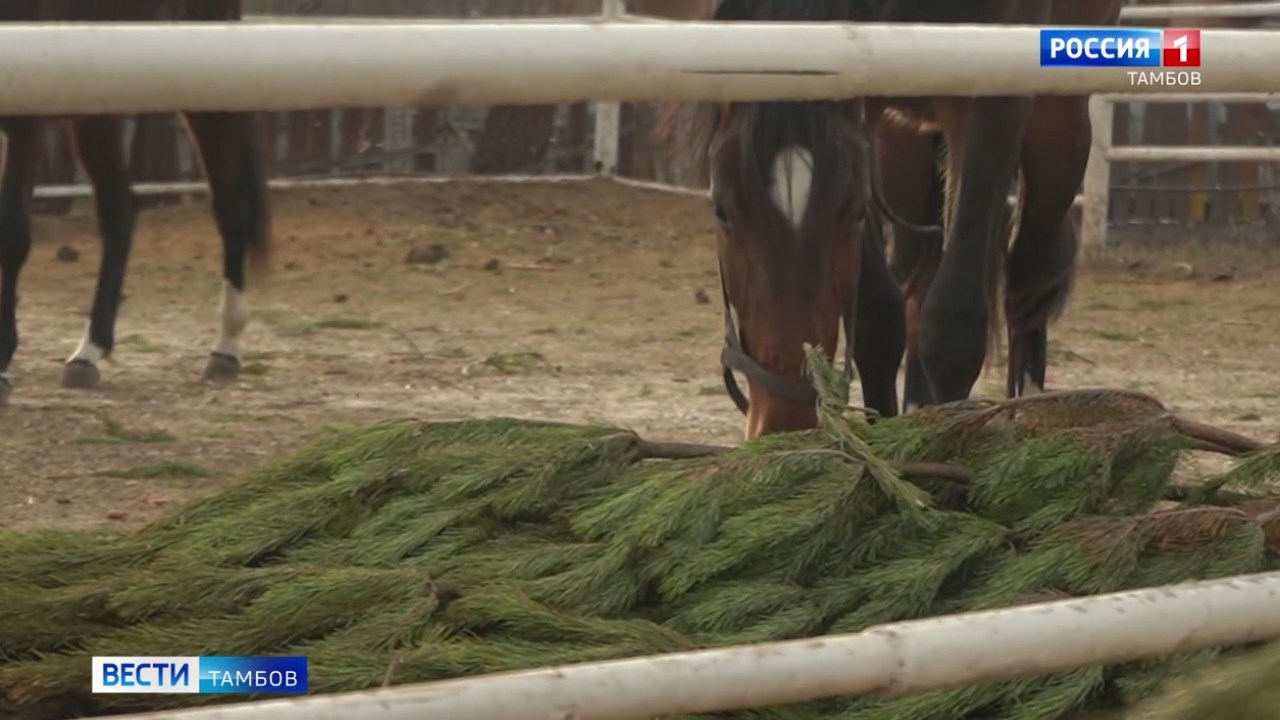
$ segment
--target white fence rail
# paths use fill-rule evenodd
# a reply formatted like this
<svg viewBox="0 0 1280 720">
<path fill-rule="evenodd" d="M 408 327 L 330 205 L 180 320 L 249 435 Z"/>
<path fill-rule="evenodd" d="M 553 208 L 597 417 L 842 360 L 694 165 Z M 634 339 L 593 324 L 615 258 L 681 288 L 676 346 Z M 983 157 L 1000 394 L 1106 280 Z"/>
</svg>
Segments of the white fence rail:
<svg viewBox="0 0 1280 720">
<path fill-rule="evenodd" d="M 282 110 L 458 104 L 598 102 L 595 157 L 600 174 L 615 175 L 619 100 L 778 100 L 895 93 L 958 95 L 1094 93 L 1094 146 L 1084 192 L 1085 245 L 1104 245 L 1110 161 L 1246 158 L 1245 148 L 1111 148 L 1112 102 L 1136 98 L 1125 74 L 1104 68 L 1040 68 L 1038 28 L 800 24 L 733 26 L 705 23 L 640 22 L 623 14 L 623 0 L 604 0 L 608 22 L 344 22 L 112 27 L 9 25 L 0 28 L 0 114 L 128 113 L 182 109 Z M 380 720 L 435 716 L 522 720 L 636 718 L 726 710 L 876 692 L 890 696 L 1280 637 L 1280 575 L 1276 573 L 885 626 L 854 635 L 592 664 L 367 692 L 134 716 L 198 720 L 337 720 L 378 707 Z M 1206 53 L 1201 99 L 1263 100 L 1280 86 L 1279 39 L 1267 31 L 1205 29 L 1201 37 Z M 1123 17 L 1267 16 L 1280 11 L 1280 3 L 1124 9 Z M 379 180 L 273 181 L 275 187 L 362 184 Z M 139 188 L 144 192 L 204 190 L 199 182 Z M 40 189 L 44 197 L 87 194 L 83 185 Z M 1247 159 L 1280 159 L 1274 148 L 1248 148 Z M 1147 101 L 1161 101 L 1159 86 L 1138 93 Z M 384 182 L 441 182 L 449 178 L 401 178 Z"/>
<path fill-rule="evenodd" d="M 625 0 L 602 0 L 603 14 L 596 20 L 566 18 L 501 21 L 406 21 L 388 18 L 285 19 L 262 15 L 245 24 L 113 27 L 14 25 L 0 26 L 0 114 L 163 111 L 181 108 L 280 110 L 338 107 L 407 107 L 436 104 L 538 103 L 596 101 L 594 163 L 597 175 L 614 176 L 618 162 L 621 100 L 688 99 L 798 99 L 881 92 L 988 94 L 1011 92 L 1094 92 L 1095 141 L 1086 183 L 1076 203 L 1083 205 L 1082 243 L 1090 250 L 1105 247 L 1110 161 L 1278 160 L 1276 148 L 1230 148 L 1110 147 L 1111 101 L 1263 100 L 1280 98 L 1280 62 L 1266 62 L 1280 47 L 1278 33 L 1259 30 L 1203 30 L 1202 45 L 1214 48 L 1205 57 L 1203 93 L 1161 94 L 1159 85 L 1134 92 L 1126 75 L 1109 68 L 1042 68 L 1028 60 L 1039 56 L 1036 27 L 849 26 L 838 24 L 724 26 L 710 23 L 667 22 L 625 13 Z M 1121 18 L 1269 17 L 1280 13 L 1280 2 L 1124 7 Z M 40 197 L 90 194 L 88 186 L 39 187 Z M 143 192 L 201 192 L 198 182 L 142 187 Z M 277 182 L 278 187 L 310 186 L 314 181 Z M 145 67 L 148 83 L 133 82 Z"/>
<path fill-rule="evenodd" d="M 1107 225 L 1110 203 L 1111 161 L 1280 161 L 1280 152 L 1268 147 L 1214 147 L 1192 148 L 1149 146 L 1113 147 L 1114 103 L 1125 102 L 1262 102 L 1280 100 L 1280 92 L 1257 93 L 1184 93 L 1095 95 L 1089 104 L 1094 137 L 1082 194 L 1077 197 L 1077 204 L 1082 206 L 1081 242 L 1087 252 L 1096 252 L 1107 247 Z M 1225 2 L 1212 4 L 1191 4 L 1132 6 L 1121 8 L 1121 21 L 1202 19 L 1215 18 L 1270 18 L 1280 16 L 1280 2 Z M 1280 43 L 1280 33 L 1273 32 L 1276 43 Z M 1278 90 L 1279 85 L 1267 90 Z"/>
<path fill-rule="evenodd" d="M 1132 94 L 1096 95 L 1089 101 L 1092 126 L 1092 146 L 1080 201 L 1082 205 L 1081 226 L 1081 243 L 1087 252 L 1097 252 L 1107 247 L 1107 225 L 1110 202 L 1111 163 L 1126 161 L 1220 162 L 1243 161 L 1280 162 L 1280 147 L 1264 146 L 1113 146 L 1115 103 L 1139 101 L 1152 103 L 1217 101 L 1222 102 L 1261 102 L 1280 101 L 1280 91 L 1267 93 L 1241 94 L 1206 93 L 1200 94 L 1172 94 L 1141 96 Z M 1280 47 L 1280 32 L 1272 32 L 1278 49 Z"/>
<path fill-rule="evenodd" d="M 1130 6 L 1122 8 L 1120 15 L 1122 20 L 1161 19 L 1241 18 L 1264 18 L 1280 15 L 1280 2 L 1229 2 L 1209 4 L 1189 4 Z"/>
<path fill-rule="evenodd" d="M 640 720 L 686 714 L 719 712 L 834 697 L 874 694 L 895 697 L 965 685 L 1061 672 L 1098 664 L 1115 664 L 1214 647 L 1280 638 L 1280 573 L 1268 573 L 879 626 L 860 633 L 559 667 L 351 693 L 232 705 L 189 711 L 120 716 L 116 720 L 343 720 L 376 711 L 378 720 L 418 720 L 425 717 L 479 720 Z"/>
<path fill-rule="evenodd" d="M 224 23 L 75 25 L 12 24 L 0 28 L 0 115 L 162 112 L 178 110 L 283 110 L 436 105 L 540 104 L 641 100 L 801 100 L 862 95 L 931 95 L 1082 94 L 1135 91 L 1127 72 L 1095 67 L 1039 67 L 1039 27 L 820 23 L 611 23 L 513 24 L 467 21 L 452 23 L 317 25 Z M 1278 52 L 1275 32 L 1206 28 L 1200 41 L 1215 51 L 1204 56 L 1201 88 L 1206 92 L 1268 92 L 1280 87 L 1280 63 L 1264 61 Z"/>
</svg>

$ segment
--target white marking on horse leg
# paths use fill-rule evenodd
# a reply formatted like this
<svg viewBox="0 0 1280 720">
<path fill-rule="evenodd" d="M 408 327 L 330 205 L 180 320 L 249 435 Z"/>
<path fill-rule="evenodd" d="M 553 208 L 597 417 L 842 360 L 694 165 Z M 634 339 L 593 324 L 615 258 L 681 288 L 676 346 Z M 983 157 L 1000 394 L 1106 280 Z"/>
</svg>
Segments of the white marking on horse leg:
<svg viewBox="0 0 1280 720">
<path fill-rule="evenodd" d="M 238 362 L 241 358 L 240 338 L 249 321 L 249 313 L 245 295 L 242 291 L 236 289 L 228 282 L 224 281 L 222 298 L 220 308 L 221 328 L 219 338 L 213 352 L 235 358 Z"/>
<path fill-rule="evenodd" d="M 90 339 L 89 330 L 89 326 L 86 325 L 85 333 L 79 345 L 73 354 L 68 358 L 67 362 L 82 362 L 90 365 L 96 367 L 105 354 L 104 350 Z"/>
<path fill-rule="evenodd" d="M 1037 384 L 1029 373 L 1024 373 L 1023 382 L 1022 395 L 1026 396 L 1042 394 L 1044 392 L 1044 388 Z"/>
<path fill-rule="evenodd" d="M 809 151 L 798 146 L 788 146 L 779 152 L 774 162 L 771 195 L 775 204 L 796 230 L 803 224 L 809 202 L 813 179 L 813 159 Z"/>
</svg>

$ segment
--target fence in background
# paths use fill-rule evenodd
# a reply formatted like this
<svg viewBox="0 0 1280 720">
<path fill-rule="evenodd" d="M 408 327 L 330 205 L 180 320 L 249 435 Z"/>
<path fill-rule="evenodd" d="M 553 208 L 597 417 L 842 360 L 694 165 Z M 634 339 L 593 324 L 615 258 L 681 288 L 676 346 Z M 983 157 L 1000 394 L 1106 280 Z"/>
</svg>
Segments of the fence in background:
<svg viewBox="0 0 1280 720">
<path fill-rule="evenodd" d="M 343 718 L 356 713 L 379 712 L 380 718 L 417 717 L 430 710 L 442 715 L 513 720 L 554 716 L 644 718 L 654 715 L 711 712 L 833 696 L 881 692 L 893 695 L 1048 673 L 1102 663 L 1113 664 L 1207 647 L 1267 640 L 1280 636 L 1280 573 L 1034 605 L 873 628 L 857 635 L 643 658 L 340 696 L 214 708 L 184 715 L 191 718 Z M 385 172 L 387 162 L 406 162 L 408 175 L 439 171 L 444 144 L 433 142 L 431 170 L 418 169 L 422 158 L 415 142 L 419 116 L 427 113 L 412 112 L 403 119 L 380 113 L 383 146 L 408 138 L 412 152 L 405 156 L 386 154 L 376 161 L 378 172 Z M 598 115 L 599 131 L 588 153 L 584 142 L 578 156 L 580 170 L 599 162 L 606 172 L 615 152 L 610 137 L 621 138 L 616 146 L 619 172 L 623 172 L 622 134 L 611 108 Z M 496 154 L 492 157 L 507 158 L 509 135 L 489 136 L 496 110 L 491 108 L 480 127 L 480 142 L 468 153 L 469 172 L 495 172 L 482 162 L 488 137 Z M 342 152 L 347 125 L 330 123 L 328 134 L 313 141 L 326 147 L 331 164 Z M 282 153 L 299 138 L 270 124 L 269 145 L 278 173 Z M 555 108 L 539 110 L 538 137 L 549 145 L 558 127 Z M 378 132 L 366 111 L 353 111 L 356 141 Z M 533 157 L 544 173 L 550 153 L 531 155 L 521 140 L 511 151 L 517 157 Z M 1132 160 L 1150 152 L 1109 150 L 1109 160 Z M 136 127 L 133 133 L 131 151 L 144 152 L 148 138 Z M 1223 156 L 1222 151 L 1183 151 L 1181 157 Z M 442 111 L 432 110 L 436 132 L 440 129 Z M 608 11 L 619 11 L 618 0 L 609 0 Z M 330 117 L 335 111 L 318 111 L 314 118 Z M 584 114 L 580 123 L 584 137 L 589 125 Z M 521 124 L 506 128 L 518 133 L 528 129 Z M 625 127 L 621 105 L 615 117 Z M 1006 29 L 1006 37 L 1026 37 Z M 182 717 L 169 712 L 153 717 Z"/>
<path fill-rule="evenodd" d="M 1097 169 L 1093 181 L 1107 183 L 1109 200 L 1105 217 L 1114 226 L 1163 224 L 1220 226 L 1280 217 L 1280 173 L 1274 160 L 1261 157 L 1227 160 L 1219 152 L 1215 158 L 1130 150 L 1129 146 L 1171 147 L 1195 146 L 1268 148 L 1276 145 L 1280 135 L 1280 98 L 1193 99 L 1185 95 L 1144 102 L 1130 97 L 1116 102 L 1106 118 L 1101 107 L 1094 107 L 1095 128 L 1103 140 L 1101 149 L 1114 148 L 1109 166 Z M 1275 28 L 1280 21 L 1280 2 L 1218 2 L 1168 5 L 1168 1 L 1134 3 L 1123 9 L 1122 23 L 1148 26 L 1175 25 L 1184 27 Z M 1087 237 L 1100 237 L 1097 215 L 1084 225 L 1096 228 L 1085 232 Z M 1098 197 L 1096 187 L 1085 194 Z"/>
<path fill-rule="evenodd" d="M 691 188 L 691 174 L 687 158 L 660 146 L 652 139 L 659 103 L 634 102 L 545 106 L 335 109 L 262 114 L 269 176 L 288 181 L 382 176 L 426 178 L 466 175 L 563 175 L 615 170 L 620 177 Z M 1280 136 L 1280 101 L 1188 102 L 1162 99 L 1156 102 L 1117 102 L 1111 119 L 1110 163 L 1091 175 L 1095 185 L 1087 195 L 1098 198 L 1097 179 L 1105 177 L 1107 203 L 1102 226 L 1158 224 L 1223 226 L 1280 214 L 1280 175 L 1271 162 L 1183 155 L 1156 159 L 1151 152 L 1131 150 L 1127 145 L 1272 147 Z M 246 10 L 260 17 L 295 17 L 305 21 L 346 16 L 396 18 L 525 17 L 599 14 L 600 0 L 246 0 Z M 192 150 L 174 115 L 149 113 L 131 123 L 128 146 L 136 179 L 145 183 L 200 182 Z M 1159 19 L 1176 16 L 1179 23 L 1209 27 L 1265 27 L 1274 21 L 1280 2 L 1180 5 L 1142 4 L 1124 8 L 1125 23 L 1162 24 Z M 46 160 L 37 177 L 42 186 L 84 182 L 61 132 L 52 131 Z M 632 11 L 686 18 L 699 12 L 698 0 L 631 0 Z M 66 213 L 71 193 L 41 193 L 40 210 Z M 149 204 L 175 203 L 181 197 L 156 193 L 143 201 Z M 1096 211 L 1085 226 L 1099 228 Z M 1102 237 L 1096 230 L 1086 230 L 1086 238 Z M 612 0 L 618 13 L 623 0 Z M 618 129 L 600 133 L 595 127 Z"/>
</svg>

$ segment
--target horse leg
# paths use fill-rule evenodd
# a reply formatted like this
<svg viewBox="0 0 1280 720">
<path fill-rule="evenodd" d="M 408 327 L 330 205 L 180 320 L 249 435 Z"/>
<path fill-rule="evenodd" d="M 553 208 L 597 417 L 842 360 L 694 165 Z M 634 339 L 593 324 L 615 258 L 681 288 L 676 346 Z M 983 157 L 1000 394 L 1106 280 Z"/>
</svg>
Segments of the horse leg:
<svg viewBox="0 0 1280 720">
<path fill-rule="evenodd" d="M 1009 335 L 1009 363 L 1006 394 L 1012 397 L 1044 390 L 1047 361 L 1048 326 L 1065 308 L 1073 288 L 1079 238 L 1070 217 L 1070 209 L 1087 167 L 1091 136 L 1087 97 L 1056 96 L 1036 98 L 1022 149 L 1022 172 L 1024 180 L 1023 210 L 1016 241 L 1010 249 L 1006 267 L 1006 292 L 1005 309 Z"/>
<path fill-rule="evenodd" d="M 936 99 L 934 105 L 944 129 L 948 151 L 946 238 L 942 261 L 921 309 L 920 359 L 936 402 L 943 403 L 967 399 L 983 367 L 994 322 L 999 316 L 998 296 L 1004 270 L 1006 237 L 1000 231 L 1031 105 L 1030 97 L 985 97 L 970 99 Z"/>
<path fill-rule="evenodd" d="M 912 231 L 903 231 L 904 235 L 917 235 L 910 241 L 919 244 L 921 252 L 918 262 L 904 289 L 905 298 L 904 309 L 908 331 L 904 385 L 904 401 L 906 411 L 934 404 L 933 393 L 920 358 L 921 316 L 923 303 L 928 294 L 942 256 L 942 238 L 921 237 Z M 940 188 L 936 194 L 942 195 Z"/>
<path fill-rule="evenodd" d="M 75 120 L 72 124 L 72 134 L 77 154 L 94 189 L 95 207 L 103 249 L 92 308 L 84 338 L 63 367 L 60 383 L 65 388 L 89 389 L 97 386 L 101 375 L 96 364 L 111 355 L 114 345 L 114 333 L 131 245 L 136 215 L 136 208 L 123 147 L 124 118 L 120 116 L 93 116 Z"/>
<path fill-rule="evenodd" d="M 854 360 L 859 374 L 865 405 L 885 418 L 899 414 L 896 387 L 898 369 L 901 363 L 906 339 L 903 297 L 888 266 L 882 239 L 863 233 L 856 313 L 854 320 L 854 337 L 845 340 L 854 343 Z"/>
<path fill-rule="evenodd" d="M 37 157 L 40 153 L 43 125 L 39 120 L 30 118 L 10 118 L 0 121 L 0 126 L 7 138 L 7 148 L 1 160 L 2 166 L 0 173 L 0 408 L 7 406 L 12 387 L 9 368 L 18 347 L 16 311 L 19 276 L 29 254 L 31 239 L 30 231 L 31 201 Z"/>
<path fill-rule="evenodd" d="M 214 217 L 224 248 L 223 286 L 220 310 L 220 334 L 203 373 L 203 379 L 213 381 L 229 381 L 238 377 L 242 361 L 241 336 L 250 319 L 246 299 L 246 260 L 252 263 L 265 262 L 270 236 L 269 210 L 265 180 L 260 162 L 256 118 L 252 113 L 230 112 L 183 113 L 198 150 L 211 192 Z"/>
<path fill-rule="evenodd" d="M 882 158 L 881 193 L 886 205 L 903 220 L 917 226 L 942 225 L 943 189 L 936 162 L 941 137 L 935 133 L 921 134 L 911 129 L 897 128 L 886 122 L 879 149 L 888 151 Z M 906 355 L 904 387 L 904 410 L 933 404 L 932 394 L 919 357 L 920 309 L 942 257 L 942 236 L 893 224 L 893 272 L 902 287 L 906 328 Z"/>
</svg>

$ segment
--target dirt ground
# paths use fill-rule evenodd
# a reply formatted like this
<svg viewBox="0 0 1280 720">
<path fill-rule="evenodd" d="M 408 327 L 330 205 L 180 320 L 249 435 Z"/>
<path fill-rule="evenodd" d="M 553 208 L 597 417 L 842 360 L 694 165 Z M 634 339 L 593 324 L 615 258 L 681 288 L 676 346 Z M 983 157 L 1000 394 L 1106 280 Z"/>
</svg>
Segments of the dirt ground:
<svg viewBox="0 0 1280 720">
<path fill-rule="evenodd" d="M 91 392 L 59 390 L 59 367 L 81 335 L 98 263 L 98 239 L 87 203 L 67 218 L 42 219 L 20 291 L 20 346 L 11 408 L 0 412 L 0 527 L 128 526 L 138 524 L 251 468 L 350 425 L 407 415 L 428 419 L 494 414 L 618 424 L 653 438 L 728 443 L 740 440 L 741 418 L 719 385 L 721 330 L 709 210 L 699 199 L 596 183 L 534 186 L 447 184 L 275 193 L 276 271 L 270 282 L 250 290 L 255 317 L 246 336 L 246 369 L 240 383 L 207 387 L 198 377 L 216 335 L 220 250 L 204 198 L 141 216 L 113 360 L 104 364 L 101 389 Z M 1273 321 L 1280 309 L 1279 265 L 1269 252 L 1208 246 L 1115 256 L 1086 268 L 1068 315 L 1052 331 L 1050 387 L 1113 386 L 1147 390 L 1188 416 L 1268 440 L 1280 429 L 1280 331 Z M 406 264 L 411 248 L 442 246 L 449 256 L 435 263 Z M 995 398 L 1002 390 L 1002 369 L 996 365 L 976 393 Z M 57 258 L 64 244 L 80 252 L 74 262 Z"/>
</svg>

